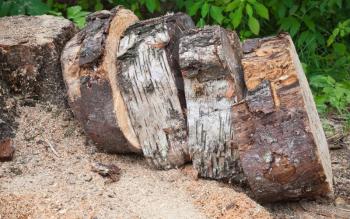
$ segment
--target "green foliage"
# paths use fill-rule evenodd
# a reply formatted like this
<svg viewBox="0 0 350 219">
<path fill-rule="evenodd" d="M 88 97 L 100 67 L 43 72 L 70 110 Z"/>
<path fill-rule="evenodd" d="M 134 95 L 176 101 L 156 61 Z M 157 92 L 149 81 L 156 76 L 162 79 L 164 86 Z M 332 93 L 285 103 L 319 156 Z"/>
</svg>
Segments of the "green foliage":
<svg viewBox="0 0 350 219">
<path fill-rule="evenodd" d="M 44 3 L 40 0 L 0 0 L 0 16 L 21 15 L 19 14 L 37 15 L 44 14 L 49 12 L 49 7 Z"/>
<path fill-rule="evenodd" d="M 76 23 L 76 25 L 80 28 L 84 27 L 85 25 L 85 19 L 89 12 L 83 11 L 81 6 L 77 5 L 77 6 L 68 7 L 67 10 L 67 18 L 71 20 Z"/>
<path fill-rule="evenodd" d="M 77 24 L 80 28 L 84 26 L 87 11 L 94 11 L 104 9 L 109 9 L 117 5 L 121 5 L 132 10 L 142 19 L 161 15 L 170 11 L 184 11 L 192 17 L 198 27 L 217 24 L 229 29 L 236 30 L 239 34 L 242 40 L 253 37 L 258 37 L 276 34 L 280 32 L 289 32 L 293 39 L 314 94 L 318 109 L 322 113 L 328 113 L 334 111 L 342 115 L 349 115 L 350 91 L 350 1 L 346 0 L 226 0 L 65 0 L 0 0 L 0 16 L 23 14 L 33 15 L 46 13 L 69 18 Z"/>
</svg>

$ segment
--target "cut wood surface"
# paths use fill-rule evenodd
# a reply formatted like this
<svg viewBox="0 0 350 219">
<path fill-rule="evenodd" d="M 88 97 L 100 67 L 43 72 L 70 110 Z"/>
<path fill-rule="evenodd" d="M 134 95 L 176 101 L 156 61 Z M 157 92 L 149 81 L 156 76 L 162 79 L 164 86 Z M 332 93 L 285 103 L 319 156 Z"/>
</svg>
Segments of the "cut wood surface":
<svg viewBox="0 0 350 219">
<path fill-rule="evenodd" d="M 110 82 L 115 76 L 117 72 L 115 60 L 120 38 L 125 29 L 129 26 L 135 23 L 138 19 L 131 11 L 118 7 L 110 11 L 102 11 L 96 12 L 88 16 L 86 27 L 67 43 L 61 58 L 64 78 L 68 91 L 68 97 L 69 103 L 75 115 L 82 124 L 87 135 L 101 148 L 109 152 L 134 152 L 141 153 L 141 148 L 128 143 L 122 132 L 118 122 L 117 113 L 120 109 L 116 109 L 116 102 L 121 101 L 116 90 L 112 87 Z"/>
<path fill-rule="evenodd" d="M 120 89 L 135 136 L 134 142 L 137 142 L 136 147 L 141 146 L 143 151 L 144 156 L 148 159 L 149 163 L 157 168 L 166 169 L 180 166 L 189 160 L 185 114 L 183 110 L 185 106 L 183 88 L 183 83 L 178 66 L 177 60 L 178 54 L 178 39 L 181 33 L 187 29 L 195 27 L 190 17 L 182 13 L 178 13 L 139 22 L 131 26 L 125 31 L 124 36 L 120 42 L 117 61 L 118 65 L 118 73 L 116 79 L 116 86 Z"/>
<path fill-rule="evenodd" d="M 187 120 L 189 133 L 188 142 L 193 163 L 195 169 L 199 172 L 200 176 L 216 179 L 223 179 L 236 182 L 241 182 L 245 180 L 239 160 L 239 153 L 238 148 L 233 147 L 232 141 L 235 141 L 232 125 L 231 106 L 242 100 L 244 93 L 243 73 L 241 67 L 240 60 L 242 52 L 240 42 L 236 33 L 227 31 L 217 26 L 195 29 L 186 32 L 180 40 L 179 59 L 181 69 L 184 79 L 187 109 Z"/>
<path fill-rule="evenodd" d="M 332 196 L 332 176 L 330 159 L 326 140 L 310 90 L 292 41 L 289 35 L 282 34 L 276 37 L 248 40 L 243 44 L 244 54 L 242 61 L 245 81 L 248 91 L 246 102 L 233 106 L 234 130 L 237 136 L 237 142 L 240 152 L 240 157 L 243 169 L 251 188 L 259 200 L 266 201 L 275 201 L 287 199 L 294 199 L 303 197 L 328 196 Z"/>
</svg>

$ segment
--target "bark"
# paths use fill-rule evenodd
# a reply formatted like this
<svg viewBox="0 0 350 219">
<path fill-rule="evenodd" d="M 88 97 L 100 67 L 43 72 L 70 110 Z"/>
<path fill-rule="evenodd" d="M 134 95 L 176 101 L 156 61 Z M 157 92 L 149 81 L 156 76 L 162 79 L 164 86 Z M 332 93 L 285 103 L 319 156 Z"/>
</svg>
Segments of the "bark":
<svg viewBox="0 0 350 219">
<path fill-rule="evenodd" d="M 178 56 L 178 39 L 181 33 L 185 30 L 195 26 L 189 16 L 181 13 L 178 13 L 139 22 L 128 28 L 120 42 L 117 61 L 118 65 L 118 73 L 116 79 L 116 87 L 119 88 L 127 110 L 127 115 L 130 119 L 131 125 L 128 131 L 123 133 L 130 136 L 129 140 L 136 147 L 141 146 L 144 155 L 150 163 L 157 168 L 166 169 L 180 166 L 189 160 L 187 142 L 186 122 L 184 112 L 184 100 L 183 83 L 178 66 L 177 58 Z M 134 131 L 134 134 L 129 134 L 130 131 Z"/>
<path fill-rule="evenodd" d="M 233 116 L 234 131 L 237 137 L 236 142 L 240 152 L 241 163 L 249 184 L 258 199 L 269 202 L 290 199 L 298 199 L 304 197 L 331 196 L 333 191 L 331 165 L 326 139 L 318 115 L 307 80 L 303 71 L 292 41 L 288 35 L 282 34 L 276 37 L 248 40 L 243 44 L 244 56 L 242 60 L 245 81 L 248 91 L 246 101 L 233 107 Z"/>
<path fill-rule="evenodd" d="M 0 19 L 0 81 L 5 82 L 11 93 L 17 94 L 21 94 L 27 97 L 34 97 L 38 99 L 56 104 L 63 105 L 65 101 L 65 91 L 60 66 L 59 57 L 64 45 L 75 33 L 75 27 L 69 20 L 52 16 L 44 15 L 35 17 L 24 16 L 4 17 Z"/>
<path fill-rule="evenodd" d="M 117 116 L 117 112 L 121 110 L 115 106 L 121 101 L 111 83 L 116 73 L 116 53 L 121 35 L 128 26 L 135 23 L 138 19 L 131 11 L 118 7 L 110 11 L 99 11 L 88 16 L 86 27 L 67 43 L 61 57 L 64 78 L 68 92 L 68 97 L 69 103 L 76 117 L 81 122 L 88 137 L 92 139 L 99 147 L 109 152 L 119 152 L 121 153 L 132 152 L 141 153 L 140 147 L 135 147 L 128 143 L 122 132 Z"/>
<path fill-rule="evenodd" d="M 239 152 L 237 147 L 233 147 L 234 136 L 231 112 L 231 107 L 243 98 L 244 92 L 243 72 L 241 68 L 240 59 L 242 55 L 241 47 L 239 39 L 236 33 L 227 31 L 217 26 L 202 29 L 189 31 L 184 34 L 180 41 L 180 46 L 179 57 L 181 70 L 184 77 L 185 90 L 187 107 L 187 120 L 189 133 L 188 142 L 194 167 L 199 172 L 200 176 L 216 179 L 223 179 L 240 183 L 244 181 L 244 177 L 239 160 Z"/>
</svg>

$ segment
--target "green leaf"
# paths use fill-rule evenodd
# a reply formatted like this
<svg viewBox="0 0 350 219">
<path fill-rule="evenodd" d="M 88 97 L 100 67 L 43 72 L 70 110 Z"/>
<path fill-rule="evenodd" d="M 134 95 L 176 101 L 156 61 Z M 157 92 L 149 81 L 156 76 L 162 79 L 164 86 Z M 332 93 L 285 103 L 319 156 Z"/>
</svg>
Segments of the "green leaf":
<svg viewBox="0 0 350 219">
<path fill-rule="evenodd" d="M 9 15 L 10 10 L 12 2 L 3 2 L 3 3 L 0 8 L 0 17 Z"/>
<path fill-rule="evenodd" d="M 238 7 L 241 3 L 241 0 L 235 0 L 233 1 L 226 6 L 225 11 L 226 12 L 232 11 Z"/>
<path fill-rule="evenodd" d="M 310 81 L 310 85 L 315 88 L 319 88 L 332 87 L 334 86 L 336 82 L 331 76 L 317 75 L 312 77 L 311 77 Z"/>
<path fill-rule="evenodd" d="M 236 10 L 233 14 L 231 13 L 232 16 L 230 16 L 231 20 L 231 22 L 234 28 L 237 28 L 241 22 L 242 18 L 242 10 L 243 10 L 241 6 L 238 10 Z"/>
<path fill-rule="evenodd" d="M 332 33 L 332 35 L 328 38 L 327 42 L 327 46 L 330 46 L 335 40 L 335 39 L 339 33 L 340 29 L 339 31 L 339 28 L 336 28 Z"/>
<path fill-rule="evenodd" d="M 202 17 L 206 17 L 209 11 L 210 6 L 206 1 L 205 4 L 202 6 L 201 11 L 201 15 Z"/>
<path fill-rule="evenodd" d="M 257 2 L 257 3 L 254 4 L 254 7 L 258 15 L 263 18 L 268 20 L 269 19 L 269 15 L 268 10 L 263 4 Z"/>
<path fill-rule="evenodd" d="M 157 0 L 146 0 L 146 7 L 148 10 L 148 11 L 152 13 L 156 10 L 157 6 Z"/>
<path fill-rule="evenodd" d="M 196 26 L 201 28 L 204 27 L 205 23 L 204 19 L 202 18 L 197 22 Z"/>
<path fill-rule="evenodd" d="M 250 4 L 246 4 L 246 12 L 249 17 L 253 16 L 253 9 Z"/>
<path fill-rule="evenodd" d="M 95 4 L 95 8 L 94 6 L 95 11 L 98 11 L 103 9 L 103 3 L 102 5 L 101 0 L 97 0 Z"/>
<path fill-rule="evenodd" d="M 252 32 L 253 33 L 256 35 L 258 35 L 260 30 L 260 25 L 258 20 L 252 16 L 250 17 L 249 17 L 248 21 L 248 25 L 250 29 Z"/>
<path fill-rule="evenodd" d="M 346 51 L 346 45 L 342 43 L 334 43 L 333 46 L 334 53 L 340 56 L 345 55 Z"/>
<path fill-rule="evenodd" d="M 82 7 L 80 6 L 73 6 L 68 8 L 67 9 L 67 17 L 68 19 L 72 19 L 76 17 L 79 13 L 80 12 L 82 11 Z"/>
<path fill-rule="evenodd" d="M 217 23 L 222 24 L 222 22 L 224 18 L 224 16 L 222 14 L 222 8 L 215 6 L 211 6 L 210 9 L 210 15 Z"/>
<path fill-rule="evenodd" d="M 41 15 L 49 12 L 49 8 L 46 4 L 39 0 L 30 0 L 32 1 L 28 1 L 27 9 L 27 13 L 30 15 Z"/>
<path fill-rule="evenodd" d="M 194 16 L 196 14 L 200 7 L 202 3 L 203 2 L 197 2 L 195 3 L 191 3 L 190 6 L 189 6 L 187 11 L 190 16 Z"/>
<path fill-rule="evenodd" d="M 303 19 L 303 21 L 308 28 L 313 31 L 317 30 L 315 28 L 315 24 L 312 19 L 308 16 L 304 16 Z"/>
</svg>

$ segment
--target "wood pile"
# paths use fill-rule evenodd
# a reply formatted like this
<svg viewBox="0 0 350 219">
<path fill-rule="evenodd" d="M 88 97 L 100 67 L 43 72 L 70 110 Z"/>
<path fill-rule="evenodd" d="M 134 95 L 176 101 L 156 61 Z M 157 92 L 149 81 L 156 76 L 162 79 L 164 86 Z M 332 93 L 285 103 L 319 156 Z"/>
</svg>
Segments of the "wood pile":
<svg viewBox="0 0 350 219">
<path fill-rule="evenodd" d="M 104 150 L 116 153 L 139 153 L 145 156 L 150 165 L 158 169 L 178 168 L 191 160 L 195 169 L 201 177 L 249 185 L 258 200 L 267 202 L 333 195 L 331 166 L 327 143 L 309 86 L 290 36 L 286 34 L 258 39 L 250 39 L 241 43 L 236 33 L 217 26 L 209 26 L 198 30 L 189 16 L 183 13 L 169 14 L 161 17 L 140 21 L 132 12 L 121 7 L 112 10 L 95 12 L 87 17 L 87 26 L 73 37 L 65 46 L 61 55 L 61 62 L 63 77 L 67 90 L 69 104 L 75 116 L 81 123 L 88 137 Z M 1 53 L 0 65 L 12 67 L 7 63 L 22 63 L 9 60 L 16 52 L 3 47 L 0 39 L 0 51 L 8 51 Z M 23 65 L 27 71 L 36 70 L 36 66 Z M 46 54 L 39 51 L 34 57 L 40 57 Z M 13 90 L 18 83 L 13 83 Z"/>
</svg>

